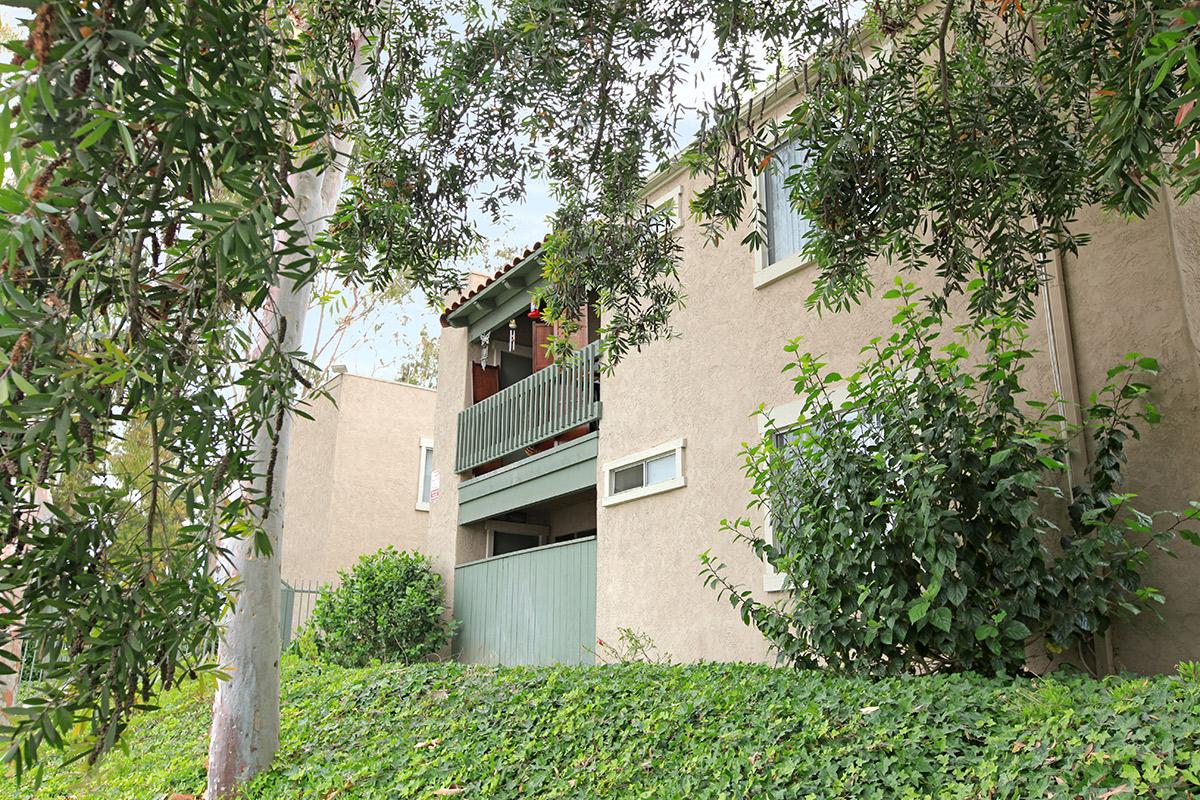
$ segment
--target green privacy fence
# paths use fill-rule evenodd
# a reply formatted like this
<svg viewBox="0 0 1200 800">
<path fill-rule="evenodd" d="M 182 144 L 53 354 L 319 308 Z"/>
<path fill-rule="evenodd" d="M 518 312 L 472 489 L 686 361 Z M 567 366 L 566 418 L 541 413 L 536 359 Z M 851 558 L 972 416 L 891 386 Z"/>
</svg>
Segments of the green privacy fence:
<svg viewBox="0 0 1200 800">
<path fill-rule="evenodd" d="M 461 623 L 453 645 L 456 658 L 462 662 L 495 665 L 564 663 L 569 664 L 592 663 L 595 644 L 596 597 L 596 539 L 592 537 L 513 553 L 458 566 L 455 571 L 454 616 Z"/>
<path fill-rule="evenodd" d="M 457 422 L 456 472 L 462 472 L 514 453 L 576 427 L 600 419 L 601 405 L 595 389 L 600 359 L 599 341 L 584 346 L 568 363 L 547 367 L 460 412 Z"/>
</svg>

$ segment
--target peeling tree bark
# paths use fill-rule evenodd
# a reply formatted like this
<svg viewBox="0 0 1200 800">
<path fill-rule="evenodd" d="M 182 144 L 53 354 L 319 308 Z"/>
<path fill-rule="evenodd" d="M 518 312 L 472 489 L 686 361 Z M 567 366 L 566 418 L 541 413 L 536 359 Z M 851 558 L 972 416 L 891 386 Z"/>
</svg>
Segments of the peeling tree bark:
<svg viewBox="0 0 1200 800">
<path fill-rule="evenodd" d="M 218 651 L 218 662 L 229 671 L 229 679 L 219 683 L 214 701 L 208 765 L 207 800 L 228 800 L 237 796 L 242 784 L 269 766 L 278 747 L 279 733 L 281 544 L 286 522 L 283 511 L 286 488 L 286 470 L 293 422 L 291 413 L 284 413 L 258 432 L 254 443 L 258 477 L 251 490 L 258 496 L 268 496 L 269 504 L 260 521 L 272 551 L 270 556 L 257 553 L 252 539 L 245 538 L 227 542 L 231 553 L 230 569 L 239 581 L 235 606 L 224 622 L 224 631 Z M 300 244 L 310 246 L 325 229 L 338 201 L 348 169 L 350 141 L 334 140 L 330 147 L 338 156 L 329 158 L 324 168 L 297 173 L 288 179 L 293 195 L 286 214 L 299 223 L 303 232 Z M 311 292 L 311 281 L 301 285 L 281 275 L 263 310 L 262 328 L 255 353 L 274 346 L 289 353 L 300 349 Z M 360 91 L 366 80 L 365 40 L 357 41 L 352 81 Z"/>
</svg>

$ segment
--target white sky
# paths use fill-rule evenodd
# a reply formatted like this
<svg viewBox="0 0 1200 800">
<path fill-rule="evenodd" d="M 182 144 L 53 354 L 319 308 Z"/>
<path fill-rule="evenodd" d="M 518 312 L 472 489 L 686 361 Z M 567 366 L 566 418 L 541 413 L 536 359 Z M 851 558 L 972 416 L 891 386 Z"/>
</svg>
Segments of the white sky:
<svg viewBox="0 0 1200 800">
<path fill-rule="evenodd" d="M 439 330 L 438 313 L 427 306 L 424 295 L 416 291 L 407 301 L 398 307 L 387 310 L 347 333 L 345 341 L 361 343 L 345 351 L 339 359 L 352 373 L 390 379 L 395 376 L 395 361 L 417 341 L 422 327 L 436 339 Z M 507 218 L 498 224 L 482 219 L 481 229 L 490 242 L 489 250 L 508 248 L 519 251 L 543 237 L 549 231 L 545 220 L 555 210 L 548 186 L 541 182 L 531 182 L 527 188 L 527 199 L 523 204 L 507 209 Z M 0 0 L 0 18 L 19 29 L 21 21 L 33 16 L 31 9 L 6 5 Z M 682 143 L 695 132 L 695 121 L 689 120 L 680 129 Z M 309 320 L 307 349 L 311 351 L 316 328 L 315 320 Z M 504 259 L 494 258 L 479 261 L 483 269 L 498 267 Z M 704 81 L 705 70 L 695 70 L 697 80 Z M 704 87 L 694 86 L 698 98 Z"/>
<path fill-rule="evenodd" d="M 0 17 L 6 22 L 16 27 L 21 20 L 29 18 L 32 14 L 31 9 L 10 6 L 0 3 Z"/>
<path fill-rule="evenodd" d="M 401 306 L 347 332 L 347 341 L 365 340 L 360 344 L 345 351 L 339 360 L 351 373 L 389 379 L 396 377 L 394 363 L 418 340 L 422 327 L 436 340 L 440 330 L 439 314 L 427 306 L 424 294 L 417 291 Z M 508 209 L 508 218 L 499 224 L 484 220 L 481 227 L 490 244 L 489 251 L 499 248 L 509 248 L 520 251 L 542 238 L 548 231 L 546 220 L 555 207 L 546 184 L 539 182 L 529 184 L 527 201 L 522 205 Z M 505 262 L 504 258 L 492 257 L 480 260 L 478 268 L 495 270 Z M 370 330 L 377 324 L 382 325 L 378 330 Z M 309 326 L 310 337 L 316 328 Z"/>
</svg>

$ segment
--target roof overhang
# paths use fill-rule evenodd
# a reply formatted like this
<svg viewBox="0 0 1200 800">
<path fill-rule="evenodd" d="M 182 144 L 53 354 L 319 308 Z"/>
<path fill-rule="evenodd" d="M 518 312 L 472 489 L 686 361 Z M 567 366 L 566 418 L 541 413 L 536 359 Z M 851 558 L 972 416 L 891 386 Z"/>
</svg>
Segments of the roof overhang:
<svg viewBox="0 0 1200 800">
<path fill-rule="evenodd" d="M 470 338 L 495 330 L 530 304 L 530 291 L 542 282 L 541 258 L 544 248 L 538 245 L 474 293 L 447 312 L 443 319 L 444 323 L 450 327 L 467 328 Z"/>
</svg>

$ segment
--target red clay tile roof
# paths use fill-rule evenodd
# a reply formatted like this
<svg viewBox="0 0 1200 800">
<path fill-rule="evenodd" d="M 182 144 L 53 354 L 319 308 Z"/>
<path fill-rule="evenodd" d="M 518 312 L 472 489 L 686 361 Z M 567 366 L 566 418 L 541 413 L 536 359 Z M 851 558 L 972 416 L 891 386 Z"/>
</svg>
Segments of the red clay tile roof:
<svg viewBox="0 0 1200 800">
<path fill-rule="evenodd" d="M 543 238 L 527 248 L 523 252 L 501 267 L 489 278 L 473 290 L 460 296 L 457 300 L 446 308 L 440 318 L 441 325 L 445 328 L 448 324 L 447 317 L 470 300 L 539 250 L 547 240 Z"/>
</svg>

